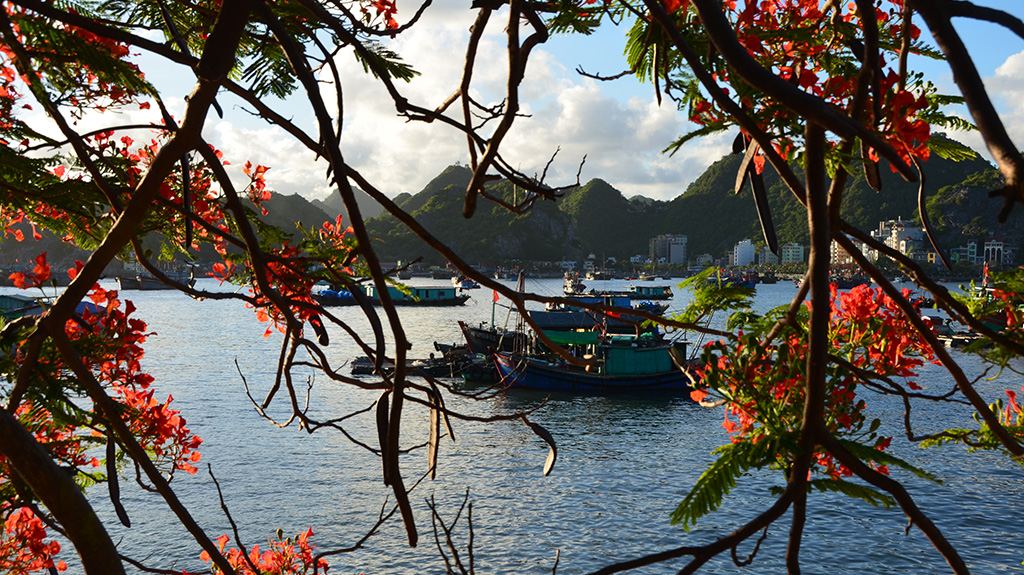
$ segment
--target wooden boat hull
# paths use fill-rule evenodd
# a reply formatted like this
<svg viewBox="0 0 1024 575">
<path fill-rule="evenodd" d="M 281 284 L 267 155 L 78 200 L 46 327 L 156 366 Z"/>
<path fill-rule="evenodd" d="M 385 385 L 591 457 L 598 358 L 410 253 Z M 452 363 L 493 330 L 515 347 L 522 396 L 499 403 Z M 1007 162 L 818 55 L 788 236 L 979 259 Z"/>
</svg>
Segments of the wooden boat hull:
<svg viewBox="0 0 1024 575">
<path fill-rule="evenodd" d="M 463 334 L 469 350 L 474 353 L 486 354 L 495 351 L 512 351 L 515 341 L 516 333 L 509 331 L 489 328 L 470 326 L 460 320 L 458 324 Z"/>
<path fill-rule="evenodd" d="M 662 373 L 626 375 L 604 375 L 588 372 L 575 366 L 557 366 L 543 360 L 504 353 L 498 353 L 493 355 L 496 368 L 507 386 L 548 391 L 601 394 L 606 393 L 683 392 L 690 390 L 689 379 L 678 369 Z"/>
</svg>

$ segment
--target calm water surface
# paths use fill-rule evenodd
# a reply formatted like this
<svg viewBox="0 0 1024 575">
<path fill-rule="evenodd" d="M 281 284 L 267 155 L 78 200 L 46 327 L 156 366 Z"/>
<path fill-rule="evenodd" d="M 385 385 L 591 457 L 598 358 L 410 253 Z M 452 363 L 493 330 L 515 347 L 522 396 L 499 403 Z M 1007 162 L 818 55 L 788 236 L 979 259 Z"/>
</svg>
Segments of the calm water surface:
<svg viewBox="0 0 1024 575">
<path fill-rule="evenodd" d="M 445 573 L 433 542 L 427 499 L 437 501 L 444 520 L 450 523 L 468 489 L 472 503 L 476 573 L 551 573 L 559 551 L 558 574 L 585 573 L 617 561 L 684 545 L 699 545 L 724 535 L 771 504 L 770 486 L 781 484 L 777 475 L 744 478 L 719 513 L 705 518 L 689 533 L 669 524 L 669 516 L 713 458 L 710 450 L 729 441 L 721 425 L 723 409 L 703 409 L 684 397 L 554 397 L 531 417 L 554 434 L 559 446 L 558 462 L 549 478 L 541 475 L 548 447 L 521 424 L 454 421 L 455 441 L 443 440 L 437 480 L 423 482 L 413 493 L 421 545 L 410 549 L 398 521 L 392 521 L 360 550 L 331 559 L 332 573 L 403 574 Z M 324 550 L 354 545 L 375 520 L 390 491 L 380 481 L 379 460 L 335 431 L 307 434 L 294 425 L 280 430 L 257 414 L 246 395 L 242 376 L 260 400 L 273 382 L 281 336 L 263 337 L 264 328 L 240 302 L 194 301 L 172 292 L 123 292 L 156 334 L 149 340 L 144 365 L 157 379 L 158 395 L 171 394 L 192 430 L 204 439 L 200 473 L 177 477 L 172 485 L 212 538 L 231 531 L 206 464 L 210 464 L 246 544 L 261 543 L 278 528 L 291 535 L 313 526 L 315 542 Z M 935 486 L 893 470 L 978 573 L 1024 573 L 1024 487 L 1024 469 L 994 454 L 966 454 L 961 447 L 923 450 L 900 439 L 900 428 L 892 428 L 894 452 L 935 473 L 944 483 Z M 906 532 L 903 514 L 826 494 L 813 494 L 809 504 L 810 518 L 802 554 L 806 573 L 924 573 L 949 571 L 918 531 Z M 160 568 L 200 570 L 199 549 L 157 498 L 126 481 L 121 485 L 133 528 L 112 528 L 126 555 Z M 492 313 L 490 290 L 476 290 L 465 308 L 407 308 L 400 311 L 413 344 L 412 357 L 426 357 L 435 342 L 461 342 L 456 320 L 489 321 Z M 313 378 L 309 412 L 320 419 L 371 407 L 377 396 L 320 378 Z M 740 570 L 726 557 L 705 567 L 704 573 L 782 573 L 787 518 L 772 527 L 755 565 Z M 486 403 L 449 398 L 449 406 L 476 415 L 506 413 L 539 405 L 544 397 L 531 393 L 511 393 Z M 921 432 L 970 423 L 968 412 L 954 406 L 929 406 L 914 417 Z M 797 288 L 786 282 L 758 287 L 757 306 L 762 309 L 787 303 Z M 408 447 L 426 440 L 428 427 L 422 410 L 410 410 L 403 435 Z M 339 369 L 360 353 L 338 332 L 326 352 Z M 345 421 L 345 430 L 363 442 L 376 443 L 372 414 Z M 427 466 L 421 449 L 403 457 L 405 483 L 412 484 Z M 901 406 L 886 399 L 868 398 L 874 415 L 899 419 Z M 987 398 L 994 401 L 1006 388 L 1020 389 L 1021 380 L 1004 377 L 1003 381 L 981 384 Z M 931 391 L 948 389 L 952 383 L 936 369 L 921 381 Z M 89 493 L 110 526 L 117 525 L 100 488 Z M 527 288 L 554 296 L 560 289 L 560 280 L 541 280 Z M 341 308 L 336 312 L 366 334 L 358 310 Z M 636 573 L 675 573 L 683 562 L 650 566 Z M 456 532 L 461 546 L 469 541 L 464 518 Z M 596 288 L 624 289 L 625 282 L 594 282 Z M 684 305 L 685 297 L 677 294 L 673 307 Z M 203 288 L 216 289 L 217 284 L 203 279 Z M 979 366 L 969 361 L 966 368 L 977 374 Z M 285 415 L 283 401 L 273 415 Z M 505 312 L 496 309 L 499 325 Z"/>
</svg>

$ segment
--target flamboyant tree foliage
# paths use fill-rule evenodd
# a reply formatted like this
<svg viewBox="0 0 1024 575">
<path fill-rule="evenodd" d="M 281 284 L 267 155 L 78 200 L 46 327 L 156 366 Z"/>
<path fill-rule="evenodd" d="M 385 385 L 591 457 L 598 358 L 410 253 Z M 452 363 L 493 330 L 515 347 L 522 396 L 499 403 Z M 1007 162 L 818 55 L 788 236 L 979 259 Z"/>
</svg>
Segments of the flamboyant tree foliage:
<svg viewBox="0 0 1024 575">
<path fill-rule="evenodd" d="M 152 274 L 195 298 L 240 298 L 284 338 L 276 383 L 257 407 L 263 413 L 277 399 L 290 406 L 289 421 L 311 431 L 332 428 L 302 410 L 304 386 L 292 380 L 296 365 L 314 366 L 330 380 L 380 391 L 376 413 L 383 478 L 394 494 L 394 509 L 379 520 L 400 516 L 412 546 L 419 535 L 399 454 L 410 446 L 401 424 L 409 401 L 430 407 L 427 440 L 431 476 L 438 467 L 438 440 L 461 415 L 445 407 L 445 395 L 458 391 L 406 372 L 406 333 L 385 288 L 390 279 L 378 260 L 355 199 L 353 184 L 364 190 L 464 273 L 524 308 L 526 301 L 553 299 L 514 292 L 475 271 L 345 161 L 340 117 L 346 80 L 334 58 L 355 56 L 392 97 L 398 115 L 464 134 L 472 177 L 463 212 L 471 218 L 480 199 L 503 203 L 484 187 L 494 177 L 506 177 L 528 193 L 512 210 L 527 211 L 537 198 L 557 199 L 560 189 L 515 170 L 500 145 L 519 114 L 519 92 L 531 51 L 554 33 L 588 33 L 598 26 L 626 26 L 627 69 L 701 127 L 668 148 L 717 131 L 736 130 L 735 152 L 745 154 L 736 187 L 751 186 L 768 246 L 777 247 L 761 173 L 773 168 L 807 210 L 812 240 L 810 264 L 803 286 L 790 306 L 759 317 L 743 309 L 748 294 L 697 278 L 692 307 L 667 325 L 702 330 L 700 317 L 716 310 L 740 310 L 704 351 L 693 398 L 724 404 L 724 424 L 733 437 L 679 507 L 674 518 L 687 526 L 714 509 L 745 469 L 777 468 L 786 484 L 773 505 L 717 542 L 663 550 L 602 569 L 607 573 L 688 556 L 685 573 L 732 549 L 792 510 L 786 566 L 800 572 L 800 546 L 812 489 L 833 491 L 900 508 L 958 574 L 968 571 L 958 552 L 887 470 L 910 466 L 885 451 L 890 442 L 864 414 L 871 392 L 901 396 L 910 414 L 916 402 L 950 400 L 920 392 L 916 372 L 925 361 L 941 364 L 956 382 L 958 398 L 974 407 L 979 425 L 922 438 L 907 424 L 908 439 L 998 449 L 1019 460 L 1023 455 L 1024 422 L 1018 396 L 1009 389 L 1006 402 L 985 400 L 909 301 L 859 249 L 857 241 L 896 261 L 943 311 L 986 337 L 985 359 L 1006 368 L 1024 352 L 1019 312 L 1020 274 L 995 275 L 988 298 L 957 299 L 914 262 L 843 221 L 839 215 L 846 179 L 856 170 L 880 187 L 879 169 L 890 169 L 927 190 L 921 168 L 932 153 L 957 158 L 965 151 L 929 138 L 933 128 L 971 128 L 945 111 L 948 104 L 965 104 L 1004 176 L 1002 217 L 1024 200 L 1024 160 L 1008 135 L 954 26 L 954 17 L 987 20 L 1024 36 L 1024 22 L 963 0 L 624 0 L 476 1 L 463 76 L 444 102 L 411 102 L 400 84 L 417 74 L 386 43 L 412 27 L 430 4 L 399 6 L 387 0 L 68 1 L 4 0 L 0 14 L 0 220 L 6 234 L 28 242 L 45 228 L 91 255 L 68 272 L 72 282 L 40 315 L 9 320 L 0 329 L 3 408 L 0 412 L 0 568 L 14 573 L 66 568 L 54 533 L 72 543 L 87 573 L 124 573 L 124 563 L 158 572 L 116 548 L 82 491 L 106 483 L 110 504 L 125 525 L 131 520 L 120 502 L 118 483 L 129 469 L 177 515 L 214 573 L 309 573 L 327 570 L 325 557 L 343 550 L 313 551 L 311 530 L 294 537 L 269 538 L 264 548 L 200 530 L 170 486 L 177 472 L 194 473 L 202 445 L 141 365 L 148 330 L 131 303 L 96 283 L 112 260 L 134 257 Z M 350 216 L 297 236 L 260 223 L 267 167 L 245 163 L 243 182 L 230 177 L 221 153 L 204 140 L 202 129 L 226 92 L 328 162 L 327 174 Z M 212 276 L 249 288 L 235 293 L 208 293 L 164 275 L 142 240 L 161 240 L 160 256 L 189 257 L 206 244 L 221 255 Z M 492 28 L 508 38 L 508 92 L 500 104 L 479 103 L 470 96 L 476 69 L 479 41 Z M 362 335 L 313 301 L 311 287 L 320 280 L 350 288 L 372 283 L 382 298 L 381 311 L 359 298 L 373 333 Z M 395 371 L 372 381 L 352 379 L 334 370 L 321 348 L 328 340 L 327 323 L 354 340 L 379 366 L 392 362 Z M 191 69 L 196 79 L 180 119 L 172 115 L 135 60 L 143 51 L 160 65 Z M 838 294 L 829 284 L 831 242 L 836 242 L 879 287 Z M 961 93 L 943 96 L 909 64 L 920 57 L 943 58 L 952 68 Z M 300 90 L 317 123 L 308 132 L 275 109 L 277 99 Z M 58 275 L 41 252 L 31 269 L 11 276 L 17 286 L 34 291 Z M 119 110 L 151 110 L 152 123 L 128 126 Z M 28 111 L 45 113 L 48 126 L 26 123 Z M 521 415 L 529 427 L 555 447 L 550 433 Z M 398 345 L 387 349 L 384 324 Z M 1001 330 L 982 318 L 1002 318 Z"/>
</svg>

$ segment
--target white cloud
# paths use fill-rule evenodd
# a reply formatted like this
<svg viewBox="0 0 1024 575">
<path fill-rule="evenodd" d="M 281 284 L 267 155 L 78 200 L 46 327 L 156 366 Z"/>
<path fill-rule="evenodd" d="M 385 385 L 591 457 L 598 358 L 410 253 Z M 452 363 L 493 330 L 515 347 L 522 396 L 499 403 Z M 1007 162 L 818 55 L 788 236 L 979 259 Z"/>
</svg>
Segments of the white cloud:
<svg viewBox="0 0 1024 575">
<path fill-rule="evenodd" d="M 547 184 L 556 186 L 574 182 L 581 158 L 588 157 L 580 179 L 602 178 L 629 196 L 641 194 L 660 199 L 672 199 L 727 149 L 723 143 L 690 145 L 671 158 L 659 152 L 688 129 L 686 122 L 668 101 L 658 108 L 651 93 L 625 100 L 612 95 L 607 85 L 575 74 L 575 63 L 562 61 L 543 44 L 532 52 L 521 94 L 521 113 L 528 116 L 519 118 L 501 147 L 504 159 L 528 175 L 539 173 L 557 149 L 561 150 L 548 172 Z M 345 99 L 345 114 L 342 151 L 347 161 L 386 194 L 415 193 L 451 163 L 469 161 L 465 136 L 454 128 L 437 123 L 409 122 L 398 116 L 392 99 L 380 83 L 365 73 L 349 51 L 338 56 Z M 387 44 L 422 74 L 409 83 L 397 82 L 396 87 L 413 103 L 432 110 L 455 91 L 461 78 L 469 27 L 477 13 L 442 3 L 444 14 L 429 10 L 418 26 Z M 266 158 L 268 185 L 279 191 L 318 197 L 327 192 L 323 162 L 312 164 L 312 157 L 282 132 L 263 128 L 245 128 L 223 121 L 216 124 L 217 143 L 237 158 Z M 485 105 L 498 105 L 504 96 L 508 64 L 503 32 L 506 21 L 492 15 L 491 30 L 481 44 L 473 77 L 473 98 Z M 325 85 L 322 94 L 332 95 L 334 87 Z M 297 117 L 311 117 L 307 112 L 297 111 Z M 455 109 L 448 111 L 454 117 L 462 113 Z"/>
<path fill-rule="evenodd" d="M 1003 63 L 996 68 L 993 75 L 984 79 L 984 83 L 1010 137 L 1019 149 L 1024 149 L 1024 51 L 1009 56 Z M 951 134 L 955 139 L 979 152 L 987 159 L 992 160 L 991 156 L 980 133 L 976 131 L 958 132 Z M 963 114 L 968 121 L 974 121 L 964 111 Z"/>
<path fill-rule="evenodd" d="M 574 182 L 582 158 L 587 157 L 580 179 L 602 178 L 629 196 L 641 194 L 660 199 L 672 199 L 726 150 L 725 144 L 707 140 L 689 145 L 672 158 L 659 152 L 690 127 L 671 102 L 656 106 L 651 87 L 622 91 L 622 79 L 616 85 L 585 78 L 574 72 L 580 55 L 566 54 L 564 38 L 558 37 L 533 49 L 521 91 L 521 115 L 503 143 L 502 152 L 505 161 L 528 175 L 540 173 L 556 150 L 561 150 L 548 171 L 546 184 L 558 186 Z M 386 194 L 415 193 L 451 163 L 469 161 L 465 137 L 460 131 L 440 123 L 409 122 L 398 116 L 393 100 L 383 86 L 363 69 L 350 50 L 343 50 L 337 57 L 345 99 L 342 150 L 345 160 Z M 326 180 L 326 164 L 282 129 L 265 124 L 251 113 L 251 108 L 224 91 L 217 99 L 226 116 L 220 119 L 211 111 L 204 136 L 223 153 L 238 187 L 246 184 L 240 170 L 246 161 L 271 167 L 265 177 L 271 190 L 320 198 L 331 192 Z M 416 27 L 385 43 L 422 74 L 408 83 L 396 81 L 396 86 L 410 102 L 428 109 L 436 108 L 457 89 L 462 73 L 469 30 L 478 13 L 460 2 L 439 2 L 429 8 Z M 472 98 L 483 105 L 496 106 L 504 99 L 508 67 L 504 33 L 508 11 L 494 14 L 479 49 L 473 80 Z M 191 90 L 193 79 L 187 70 L 172 70 L 162 74 L 146 69 L 162 91 L 172 114 L 180 120 L 184 110 L 184 96 Z M 283 102 L 270 102 L 279 112 L 317 139 L 311 112 L 300 87 L 296 96 Z M 158 121 L 160 115 L 154 109 L 125 111 L 114 123 Z M 85 118 L 79 129 L 110 124 L 109 115 Z M 141 131 L 130 134 L 138 141 L 148 140 L 152 135 Z M 158 70 L 161 64 L 144 58 L 140 65 Z M 621 62 L 609 62 L 605 70 L 622 70 Z M 324 85 L 322 95 L 332 97 L 334 86 Z M 327 108 L 334 113 L 337 104 L 328 99 Z M 448 112 L 453 118 L 461 114 L 457 106 Z M 589 38 L 599 43 L 610 38 Z M 494 120 L 484 130 L 493 130 Z"/>
</svg>

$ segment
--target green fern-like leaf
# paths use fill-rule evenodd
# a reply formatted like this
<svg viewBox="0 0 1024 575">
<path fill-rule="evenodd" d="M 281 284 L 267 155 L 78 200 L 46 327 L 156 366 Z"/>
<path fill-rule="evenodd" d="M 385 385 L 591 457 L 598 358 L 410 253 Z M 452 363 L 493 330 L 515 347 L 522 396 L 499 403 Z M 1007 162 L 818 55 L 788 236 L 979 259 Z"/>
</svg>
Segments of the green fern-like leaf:
<svg viewBox="0 0 1024 575">
<path fill-rule="evenodd" d="M 670 519 L 673 525 L 681 523 L 684 530 L 689 530 L 701 517 L 718 509 L 724 498 L 736 485 L 736 481 L 744 472 L 753 467 L 760 467 L 769 463 L 775 451 L 775 442 L 769 439 L 762 439 L 756 443 L 742 442 L 722 446 L 714 451 L 719 457 L 701 476 L 691 490 L 673 513 Z"/>
<path fill-rule="evenodd" d="M 728 130 L 732 124 L 724 123 L 721 124 L 712 124 L 703 126 L 696 130 L 687 133 L 677 139 L 669 146 L 662 150 L 662 153 L 667 153 L 671 156 L 681 149 L 683 145 L 692 140 L 698 138 Z"/>
<path fill-rule="evenodd" d="M 937 484 L 942 484 L 941 480 L 934 475 L 909 463 L 904 460 L 886 452 L 848 440 L 840 440 L 844 447 L 854 455 L 860 459 L 866 461 L 872 461 L 882 465 L 899 467 L 910 472 L 919 477 L 933 482 Z"/>
<path fill-rule="evenodd" d="M 366 73 L 370 73 L 377 79 L 379 70 L 389 77 L 408 82 L 420 74 L 409 65 L 403 62 L 397 53 L 376 42 L 368 42 L 366 45 L 370 59 L 376 64 L 377 68 L 371 67 L 370 62 L 358 52 L 353 52 Z"/>
<path fill-rule="evenodd" d="M 844 494 L 849 497 L 862 500 L 876 507 L 882 506 L 886 509 L 893 507 L 896 503 L 895 499 L 888 495 L 878 491 L 873 488 L 839 479 L 819 479 L 810 482 L 810 486 L 822 492 L 832 492 Z"/>
<path fill-rule="evenodd" d="M 948 160 L 955 161 L 971 160 L 976 159 L 978 155 L 975 151 L 952 140 L 935 138 L 928 142 L 928 148 L 934 153 L 940 157 Z"/>
</svg>

